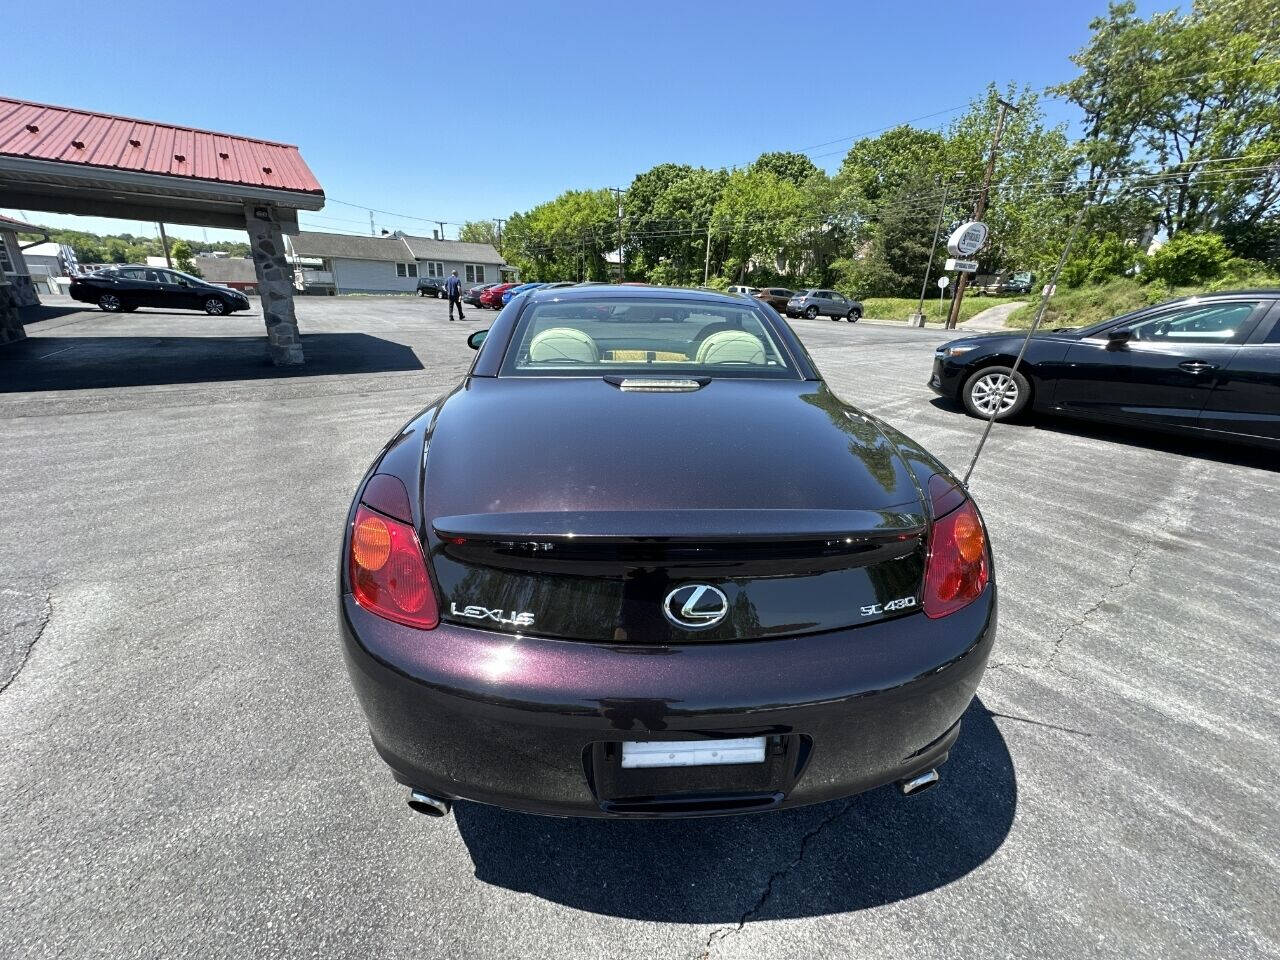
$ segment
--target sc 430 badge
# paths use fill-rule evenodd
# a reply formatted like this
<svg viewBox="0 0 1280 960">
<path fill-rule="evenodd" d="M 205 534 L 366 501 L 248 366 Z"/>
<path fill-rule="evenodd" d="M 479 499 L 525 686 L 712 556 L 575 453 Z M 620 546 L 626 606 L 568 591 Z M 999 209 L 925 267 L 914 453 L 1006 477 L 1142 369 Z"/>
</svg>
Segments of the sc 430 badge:
<svg viewBox="0 0 1280 960">
<path fill-rule="evenodd" d="M 911 596 L 894 600 L 881 604 L 864 605 L 859 608 L 863 617 L 878 615 L 910 608 L 917 606 L 917 597 Z"/>
<path fill-rule="evenodd" d="M 460 609 L 456 604 L 451 602 L 451 612 L 453 616 L 458 617 L 484 621 L 490 621 L 504 626 L 521 627 L 531 626 L 534 622 L 534 615 L 530 612 L 507 611 L 500 609 L 491 609 L 475 605 L 468 605 Z"/>
</svg>

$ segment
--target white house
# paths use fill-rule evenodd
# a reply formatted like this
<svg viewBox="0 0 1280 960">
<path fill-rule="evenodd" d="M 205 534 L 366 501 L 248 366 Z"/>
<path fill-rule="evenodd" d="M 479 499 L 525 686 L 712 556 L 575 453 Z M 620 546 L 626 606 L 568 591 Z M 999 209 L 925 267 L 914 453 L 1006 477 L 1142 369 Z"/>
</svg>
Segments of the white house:
<svg viewBox="0 0 1280 960">
<path fill-rule="evenodd" d="M 514 272 L 491 245 L 410 236 L 399 232 L 379 237 L 310 232 L 305 231 L 286 238 L 295 268 L 295 287 L 309 293 L 414 293 L 420 278 L 446 277 L 455 269 L 465 285 L 498 282 Z"/>
<path fill-rule="evenodd" d="M 0 281 L 8 284 L 12 290 L 12 296 L 18 306 L 33 306 L 39 302 L 31 270 L 19 245 L 18 232 L 48 235 L 44 229 L 18 220 L 0 216 Z"/>
</svg>

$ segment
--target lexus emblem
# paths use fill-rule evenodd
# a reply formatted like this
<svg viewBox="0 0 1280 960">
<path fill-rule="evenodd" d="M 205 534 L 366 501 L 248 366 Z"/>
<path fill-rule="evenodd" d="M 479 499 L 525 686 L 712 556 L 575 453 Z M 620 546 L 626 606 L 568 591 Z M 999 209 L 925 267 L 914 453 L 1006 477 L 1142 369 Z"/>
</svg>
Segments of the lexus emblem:
<svg viewBox="0 0 1280 960">
<path fill-rule="evenodd" d="M 718 588 L 705 584 L 686 584 L 671 591 L 663 602 L 663 613 L 672 624 L 686 630 L 699 630 L 709 628 L 721 622 L 728 613 L 729 605 L 726 595 Z"/>
</svg>

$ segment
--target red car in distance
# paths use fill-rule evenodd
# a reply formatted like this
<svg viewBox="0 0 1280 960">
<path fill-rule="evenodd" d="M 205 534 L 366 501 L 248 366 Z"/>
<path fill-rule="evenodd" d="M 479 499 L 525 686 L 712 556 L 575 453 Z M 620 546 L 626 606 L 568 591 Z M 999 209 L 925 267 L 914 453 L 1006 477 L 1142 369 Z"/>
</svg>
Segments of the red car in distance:
<svg viewBox="0 0 1280 960">
<path fill-rule="evenodd" d="M 502 294 L 513 287 L 518 285 L 515 283 L 501 283 L 484 290 L 480 295 L 480 305 L 486 308 L 498 310 L 502 308 Z"/>
</svg>

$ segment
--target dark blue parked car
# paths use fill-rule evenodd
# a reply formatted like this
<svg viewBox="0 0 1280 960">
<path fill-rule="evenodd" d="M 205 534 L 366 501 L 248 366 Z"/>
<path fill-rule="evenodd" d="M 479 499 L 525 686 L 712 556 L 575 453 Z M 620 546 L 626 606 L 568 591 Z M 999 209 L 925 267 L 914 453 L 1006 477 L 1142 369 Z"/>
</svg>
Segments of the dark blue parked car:
<svg viewBox="0 0 1280 960">
<path fill-rule="evenodd" d="M 535 282 L 530 282 L 513 287 L 502 294 L 502 302 L 504 305 L 510 301 L 512 297 L 528 290 L 540 288 L 547 285 L 545 283 Z"/>
</svg>

